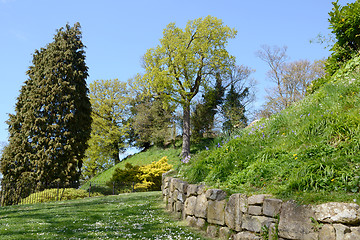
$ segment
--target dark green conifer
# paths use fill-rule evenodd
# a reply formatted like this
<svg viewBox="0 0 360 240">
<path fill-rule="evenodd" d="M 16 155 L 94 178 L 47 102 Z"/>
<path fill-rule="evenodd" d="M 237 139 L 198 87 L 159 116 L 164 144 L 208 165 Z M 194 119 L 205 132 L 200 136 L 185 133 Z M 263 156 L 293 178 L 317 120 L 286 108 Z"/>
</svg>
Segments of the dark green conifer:
<svg viewBox="0 0 360 240">
<path fill-rule="evenodd" d="M 80 171 L 91 128 L 91 109 L 86 82 L 88 68 L 85 63 L 85 47 L 81 40 L 80 24 L 76 23 L 73 28 L 68 25 L 58 30 L 54 37 L 54 41 L 45 47 L 35 51 L 32 64 L 27 72 L 28 78 L 21 90 L 15 108 L 15 114 L 10 116 L 8 121 L 9 129 L 9 144 L 4 150 L 1 161 L 0 168 L 3 175 L 2 186 L 5 194 L 2 200 L 3 204 L 9 204 L 16 203 L 17 198 L 26 196 L 28 191 L 26 186 L 30 183 L 36 183 L 36 189 L 43 189 L 50 184 L 58 183 L 65 184 L 79 184 Z"/>
</svg>

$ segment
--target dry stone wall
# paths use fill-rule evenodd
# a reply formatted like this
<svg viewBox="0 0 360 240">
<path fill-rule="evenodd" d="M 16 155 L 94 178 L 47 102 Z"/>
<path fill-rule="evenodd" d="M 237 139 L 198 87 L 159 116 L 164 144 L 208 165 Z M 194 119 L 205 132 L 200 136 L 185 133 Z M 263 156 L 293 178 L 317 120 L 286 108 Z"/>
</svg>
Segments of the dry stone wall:
<svg viewBox="0 0 360 240">
<path fill-rule="evenodd" d="M 247 196 L 243 194 L 235 194 L 228 196 L 223 190 L 217 189 L 210 189 L 203 185 L 199 185 L 189 184 L 179 179 L 167 176 L 163 175 L 162 191 L 163 197 L 166 204 L 166 208 L 179 218 L 185 220 L 189 226 L 197 228 L 206 232 L 209 237 L 221 239 L 248 240 L 267 239 L 272 240 L 276 239 L 283 240 L 291 239 L 318 240 L 360 240 L 360 212 L 359 205 L 352 203 L 337 203 L 333 202 L 317 205 L 298 205 L 293 201 L 283 201 L 264 194 L 260 195 Z"/>
</svg>

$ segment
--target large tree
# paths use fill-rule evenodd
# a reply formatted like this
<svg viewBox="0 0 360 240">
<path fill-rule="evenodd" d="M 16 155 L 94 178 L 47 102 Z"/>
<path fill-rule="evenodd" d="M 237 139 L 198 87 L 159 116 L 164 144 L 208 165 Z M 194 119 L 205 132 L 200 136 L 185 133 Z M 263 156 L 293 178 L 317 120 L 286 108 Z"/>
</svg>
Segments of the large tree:
<svg viewBox="0 0 360 240">
<path fill-rule="evenodd" d="M 235 37 L 236 31 L 223 24 L 221 20 L 211 16 L 189 21 L 184 29 L 177 27 L 174 23 L 170 23 L 165 29 L 163 33 L 163 37 L 157 47 L 149 49 L 144 56 L 144 65 L 147 70 L 142 79 L 144 84 L 156 89 L 155 92 L 159 92 L 163 94 L 164 98 L 178 103 L 182 106 L 183 112 L 183 142 L 181 155 L 186 158 L 190 153 L 190 108 L 193 99 L 198 93 L 202 85 L 207 85 L 217 72 L 227 72 L 230 66 L 234 65 L 234 58 L 227 52 L 226 47 L 228 40 Z"/>
<path fill-rule="evenodd" d="M 104 170 L 120 162 L 120 158 L 119 154 L 124 151 L 126 146 L 127 134 L 129 130 L 129 126 L 128 119 L 130 115 L 130 109 L 131 91 L 128 86 L 128 82 L 122 82 L 117 79 L 111 80 L 96 80 L 90 84 L 90 99 L 92 107 L 92 126 L 91 137 L 89 141 L 89 147 L 86 152 L 86 159 L 84 163 L 84 175 L 91 177 L 100 171 Z"/>
<path fill-rule="evenodd" d="M 301 60 L 289 62 L 286 53 L 287 48 L 285 47 L 280 48 L 276 46 L 272 47 L 264 45 L 261 50 L 257 52 L 258 57 L 267 63 L 270 69 L 268 72 L 269 79 L 275 84 L 273 88 L 267 90 L 268 94 L 266 97 L 267 100 L 259 114 L 260 117 L 267 117 L 288 107 L 293 103 L 302 99 L 305 95 L 308 88 L 313 80 L 323 77 L 325 73 L 324 70 L 324 61 L 315 61 L 312 63 L 307 60 Z"/>
<path fill-rule="evenodd" d="M 32 64 L 27 72 L 28 77 L 21 89 L 15 108 L 15 114 L 11 114 L 8 121 L 9 129 L 9 143 L 4 150 L 1 160 L 1 171 L 3 175 L 2 188 L 6 193 L 3 203 L 8 204 L 14 203 L 18 197 L 22 197 L 28 193 L 24 191 L 27 184 L 36 182 L 39 190 L 52 183 L 73 184 L 78 185 L 81 173 L 82 161 L 90 135 L 91 123 L 91 109 L 86 82 L 88 74 L 88 68 L 85 63 L 85 53 L 80 26 L 78 22 L 72 27 L 68 25 L 64 28 L 60 28 L 54 36 L 54 41 L 45 47 L 35 51 Z"/>
</svg>

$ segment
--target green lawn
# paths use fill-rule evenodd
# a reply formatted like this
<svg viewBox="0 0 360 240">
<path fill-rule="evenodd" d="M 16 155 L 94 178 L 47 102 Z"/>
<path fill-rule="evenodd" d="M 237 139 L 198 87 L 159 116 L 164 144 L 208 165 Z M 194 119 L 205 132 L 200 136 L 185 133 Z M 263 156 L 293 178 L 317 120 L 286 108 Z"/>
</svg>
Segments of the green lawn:
<svg viewBox="0 0 360 240">
<path fill-rule="evenodd" d="M 0 210 L 0 239 L 114 239 L 208 239 L 203 237 L 197 232 L 184 226 L 183 222 L 176 221 L 164 211 L 164 205 L 162 201 L 160 192 L 148 192 L 144 193 L 136 193 L 113 196 L 88 198 L 81 200 L 65 201 L 49 203 L 1 207 Z"/>
</svg>

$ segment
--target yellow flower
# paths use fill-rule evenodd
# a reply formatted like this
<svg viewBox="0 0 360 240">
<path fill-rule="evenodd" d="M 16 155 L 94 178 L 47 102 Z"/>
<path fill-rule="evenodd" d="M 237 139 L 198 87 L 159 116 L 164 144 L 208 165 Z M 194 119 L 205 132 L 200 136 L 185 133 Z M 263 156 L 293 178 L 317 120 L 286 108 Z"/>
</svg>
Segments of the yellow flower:
<svg viewBox="0 0 360 240">
<path fill-rule="evenodd" d="M 296 160 L 299 158 L 295 157 L 295 161 Z"/>
<path fill-rule="evenodd" d="M 334 180 L 335 179 L 331 179 L 332 183 Z"/>
<path fill-rule="evenodd" d="M 342 19 L 342 22 L 344 22 L 344 19 Z"/>
<path fill-rule="evenodd" d="M 297 154 L 293 154 L 294 157 L 298 155 Z"/>
</svg>

